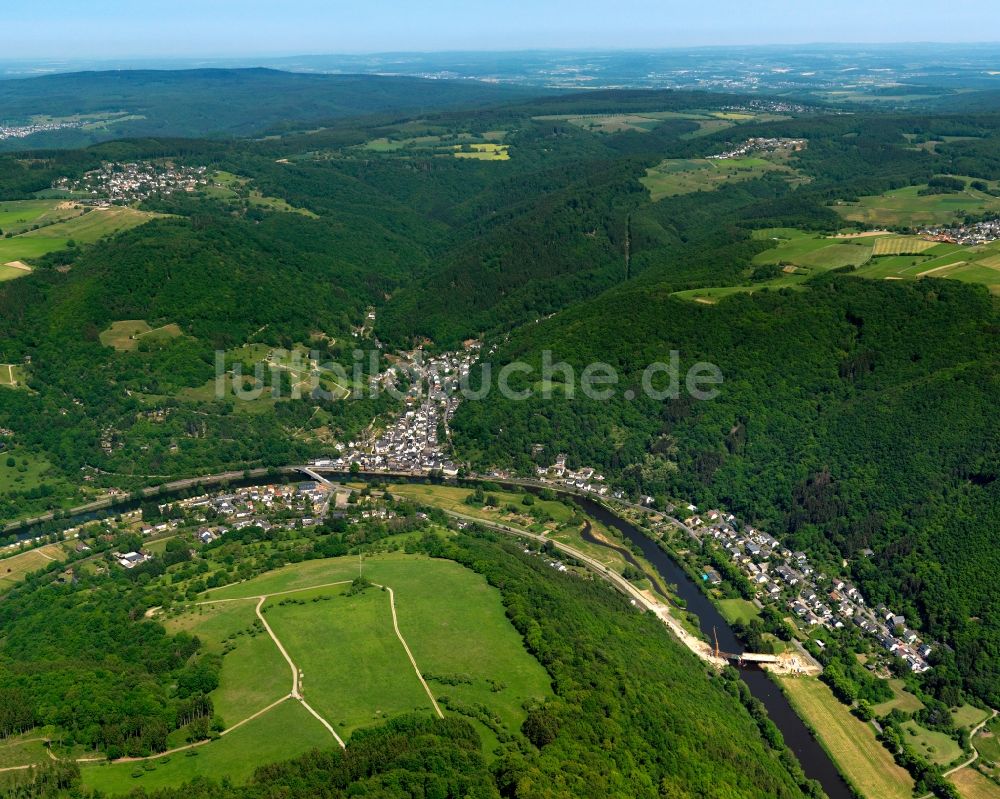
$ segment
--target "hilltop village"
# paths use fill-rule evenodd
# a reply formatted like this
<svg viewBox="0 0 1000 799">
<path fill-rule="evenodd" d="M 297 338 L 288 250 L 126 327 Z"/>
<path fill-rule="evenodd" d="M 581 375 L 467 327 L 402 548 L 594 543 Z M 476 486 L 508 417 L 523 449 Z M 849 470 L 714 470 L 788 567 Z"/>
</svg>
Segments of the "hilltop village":
<svg viewBox="0 0 1000 799">
<path fill-rule="evenodd" d="M 206 167 L 181 167 L 150 162 L 124 163 L 106 163 L 99 169 L 88 172 L 80 179 L 60 178 L 53 183 L 52 188 L 100 200 L 107 204 L 125 205 L 141 201 L 153 196 L 184 192 L 192 193 L 209 183 L 209 174 Z"/>
</svg>

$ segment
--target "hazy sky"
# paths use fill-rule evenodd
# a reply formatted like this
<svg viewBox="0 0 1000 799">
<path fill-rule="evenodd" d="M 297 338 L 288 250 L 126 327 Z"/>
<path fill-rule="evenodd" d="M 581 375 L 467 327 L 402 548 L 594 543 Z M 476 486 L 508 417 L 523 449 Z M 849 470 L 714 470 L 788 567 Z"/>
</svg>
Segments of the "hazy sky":
<svg viewBox="0 0 1000 799">
<path fill-rule="evenodd" d="M 321 54 L 366 52 L 589 47 L 644 48 L 695 45 L 829 42 L 994 41 L 1000 38 L 1000 4 L 994 0 L 959 0 L 943 5 L 936 0 L 623 0 L 498 0 L 494 2 L 426 0 L 266 0 L 37 0 L 33 2 L 5 2 L 0 27 L 0 58 L 16 58 Z"/>
</svg>

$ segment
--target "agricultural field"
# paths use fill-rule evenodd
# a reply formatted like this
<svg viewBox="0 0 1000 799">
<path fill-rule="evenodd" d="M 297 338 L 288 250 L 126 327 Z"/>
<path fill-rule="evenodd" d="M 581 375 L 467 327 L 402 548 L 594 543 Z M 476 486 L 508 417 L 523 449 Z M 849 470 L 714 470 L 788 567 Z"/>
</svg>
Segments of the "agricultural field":
<svg viewBox="0 0 1000 799">
<path fill-rule="evenodd" d="M 966 214 L 982 214 L 1000 212 L 1000 198 L 968 187 L 963 192 L 927 195 L 920 195 L 925 186 L 907 187 L 872 196 L 862 197 L 856 202 L 835 204 L 834 209 L 848 221 L 859 222 L 872 227 L 915 227 L 950 223 L 960 219 Z M 991 188 L 995 189 L 996 185 L 991 183 Z"/>
<path fill-rule="evenodd" d="M 179 326 L 175 324 L 169 324 L 153 329 L 145 320 L 124 320 L 112 323 L 109 328 L 100 334 L 100 340 L 103 345 L 114 349 L 120 352 L 137 350 L 142 340 L 152 341 L 170 339 L 184 335 Z"/>
<path fill-rule="evenodd" d="M 885 236 L 874 239 L 873 257 L 887 256 L 910 255 L 918 255 L 937 246 L 938 242 L 931 241 L 911 236 Z"/>
<path fill-rule="evenodd" d="M 33 271 L 29 266 L 18 261 L 5 264 L 0 264 L 0 282 L 7 280 L 11 280 L 26 276 Z"/>
<path fill-rule="evenodd" d="M 582 115 L 564 114 L 533 117 L 537 121 L 563 121 L 594 133 L 611 134 L 628 131 L 637 132 L 649 132 L 666 120 L 679 119 L 693 122 L 699 126 L 698 130 L 684 136 L 683 138 L 693 138 L 710 134 L 750 121 L 774 121 L 788 118 L 770 113 L 755 114 L 731 112 L 705 111 L 678 112 L 672 111 L 658 112 L 616 113 Z"/>
<path fill-rule="evenodd" d="M 773 241 L 774 247 L 755 256 L 753 260 L 754 267 L 779 266 L 780 272 L 753 283 L 736 286 L 698 288 L 675 293 L 676 297 L 710 305 L 734 293 L 751 293 L 767 289 L 800 288 L 811 277 L 834 269 L 847 269 L 853 276 L 884 280 L 914 280 L 928 277 L 953 279 L 982 285 L 995 294 L 1000 294 L 1000 243 L 973 247 L 930 241 L 913 236 L 876 235 L 872 236 L 834 237 L 785 228 L 754 230 L 754 238 Z"/>
<path fill-rule="evenodd" d="M 646 176 L 640 180 L 650 193 L 651 199 L 655 202 L 664 198 L 704 191 L 712 191 L 730 182 L 740 182 L 758 179 L 770 173 L 778 173 L 791 182 L 799 182 L 803 179 L 794 169 L 782 162 L 781 156 L 769 157 L 752 157 L 728 159 L 668 159 L 647 170 Z"/>
<path fill-rule="evenodd" d="M 473 143 L 475 144 L 454 145 L 454 157 L 459 158 L 493 161 L 506 161 L 510 159 L 509 146 L 507 145 L 492 143 Z"/>
<path fill-rule="evenodd" d="M 903 723 L 902 727 L 909 745 L 915 752 L 930 762 L 942 766 L 947 766 L 962 756 L 962 750 L 956 741 L 944 733 L 927 729 L 910 720 Z"/>
<path fill-rule="evenodd" d="M 780 678 L 780 684 L 799 714 L 816 733 L 820 741 L 847 779 L 866 797 L 873 799 L 910 799 L 913 791 L 913 781 L 909 774 L 895 763 L 891 755 L 876 739 L 873 727 L 852 716 L 848 708 L 838 701 L 827 686 L 817 679 L 804 677 Z"/>
<path fill-rule="evenodd" d="M 43 225 L 77 215 L 81 212 L 71 204 L 47 200 L 18 200 L 0 202 L 0 230 L 4 234 L 10 233 L 16 235 L 29 230 L 36 225 Z"/>
<path fill-rule="evenodd" d="M 1000 786 L 993 782 L 973 768 L 965 768 L 951 775 L 949 779 L 955 786 L 962 799 L 996 799 L 1000 794 Z"/>
<path fill-rule="evenodd" d="M 65 248 L 71 241 L 80 244 L 92 244 L 101 239 L 141 225 L 158 215 L 124 207 L 85 209 L 75 203 L 37 200 L 0 203 L 0 220 L 7 219 L 7 225 L 0 223 L 0 229 L 14 236 L 0 238 L 0 265 L 6 265 L 0 273 L 0 280 L 11 279 L 29 274 L 31 270 L 9 266 L 15 263 L 30 267 L 22 263 Z"/>
</svg>

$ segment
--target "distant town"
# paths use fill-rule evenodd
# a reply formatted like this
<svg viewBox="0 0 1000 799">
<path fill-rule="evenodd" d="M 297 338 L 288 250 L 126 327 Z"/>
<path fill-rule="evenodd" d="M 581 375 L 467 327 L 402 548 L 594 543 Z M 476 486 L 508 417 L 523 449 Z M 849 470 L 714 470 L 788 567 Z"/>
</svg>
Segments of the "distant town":
<svg viewBox="0 0 1000 799">
<path fill-rule="evenodd" d="M 35 134 L 65 129 L 81 128 L 86 124 L 82 121 L 68 121 L 66 122 L 36 123 L 25 125 L 4 125 L 0 124 L 0 141 L 4 140 L 26 138 Z"/>
</svg>

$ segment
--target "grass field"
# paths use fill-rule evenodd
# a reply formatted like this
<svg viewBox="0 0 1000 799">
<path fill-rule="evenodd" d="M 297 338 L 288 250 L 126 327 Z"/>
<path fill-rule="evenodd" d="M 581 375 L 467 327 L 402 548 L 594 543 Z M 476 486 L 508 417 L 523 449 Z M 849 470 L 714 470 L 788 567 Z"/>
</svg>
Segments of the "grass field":
<svg viewBox="0 0 1000 799">
<path fill-rule="evenodd" d="M 761 157 L 749 157 L 737 159 L 668 159 L 647 170 L 646 176 L 640 180 L 650 193 L 651 199 L 655 202 L 664 198 L 697 192 L 714 190 L 729 182 L 739 182 L 757 179 L 771 172 L 781 173 L 790 180 L 800 180 L 798 173 L 783 163 Z"/>
<path fill-rule="evenodd" d="M 178 785 L 199 776 L 217 779 L 228 777 L 236 783 L 245 782 L 259 765 L 295 757 L 314 748 L 328 749 L 337 746 L 331 735 L 298 702 L 288 700 L 262 716 L 216 741 L 194 749 L 143 763 L 125 763 L 86 765 L 82 767 L 82 781 L 85 788 L 113 795 L 125 794 L 139 788 L 149 790 Z"/>
<path fill-rule="evenodd" d="M 828 687 L 817 679 L 801 677 L 780 679 L 780 683 L 799 714 L 816 732 L 821 742 L 846 778 L 868 799 L 911 799 L 914 781 L 905 770 L 896 765 L 888 751 L 876 740 L 873 728 L 851 715 L 847 707 L 837 701 Z"/>
<path fill-rule="evenodd" d="M 0 742 L 0 769 L 16 766 L 31 764 L 41 764 L 48 761 L 48 756 L 45 746 L 41 740 L 31 738 L 27 739 L 21 737 L 5 742 Z"/>
<path fill-rule="evenodd" d="M 893 690 L 894 694 L 894 698 L 885 702 L 874 706 L 875 713 L 879 716 L 886 715 L 894 709 L 898 709 L 904 712 L 911 713 L 923 709 L 924 705 L 917 697 L 905 690 L 905 685 L 902 680 L 895 679 L 889 681 L 890 686 Z"/>
<path fill-rule="evenodd" d="M 142 339 L 151 340 L 159 340 L 175 338 L 184 335 L 179 326 L 175 324 L 168 324 L 154 329 L 144 320 L 122 320 L 114 323 L 106 330 L 100 334 L 100 341 L 104 346 L 111 347 L 118 351 L 136 351 Z"/>
<path fill-rule="evenodd" d="M 964 192 L 921 196 L 919 192 L 927 186 L 911 186 L 878 195 L 863 197 L 857 202 L 836 204 L 833 208 L 847 220 L 859 222 L 875 227 L 916 227 L 924 225 L 944 224 L 952 222 L 968 213 L 981 214 L 1000 211 L 1000 198 L 967 187 Z"/>
<path fill-rule="evenodd" d="M 978 734 L 973 742 L 979 752 L 984 759 L 996 765 L 1000 765 L 1000 717 L 997 717 Z"/>
<path fill-rule="evenodd" d="M 949 764 L 962 756 L 962 751 L 958 744 L 955 740 L 943 733 L 926 729 L 912 720 L 903 723 L 902 727 L 905 732 L 907 741 L 914 751 L 932 763 L 944 766 Z"/>
<path fill-rule="evenodd" d="M 472 489 L 458 487 L 435 485 L 399 484 L 388 487 L 391 494 L 409 498 L 424 503 L 469 516 L 495 522 L 512 521 L 504 509 L 509 505 L 515 505 L 521 513 L 515 515 L 525 517 L 520 520 L 524 528 L 540 532 L 544 529 L 542 525 L 535 525 L 527 515 L 530 510 L 535 509 L 543 511 L 558 523 L 568 522 L 574 515 L 574 510 L 560 501 L 536 499 L 531 507 L 522 504 L 525 495 L 516 492 L 492 491 L 486 493 L 497 497 L 501 507 L 495 508 L 474 506 L 465 503 L 466 498 L 473 493 Z"/>
<path fill-rule="evenodd" d="M 433 708 L 394 632 L 388 592 L 373 588 L 359 595 L 346 597 L 343 588 L 330 588 L 286 598 L 277 597 L 264 606 L 268 621 L 303 673 L 302 692 L 308 702 L 336 728 L 345 740 L 353 730 L 407 712 L 432 712 Z"/>
<path fill-rule="evenodd" d="M 677 297 L 711 305 L 734 293 L 751 293 L 767 289 L 800 288 L 810 277 L 835 269 L 849 268 L 851 274 L 860 277 L 885 280 L 914 280 L 924 278 L 946 278 L 982 285 L 995 294 L 1000 294 L 1000 243 L 973 247 L 927 241 L 918 238 L 887 235 L 846 238 L 833 238 L 790 228 L 754 230 L 754 239 L 773 241 L 774 247 L 756 255 L 753 260 L 754 267 L 770 265 L 782 269 L 779 274 L 751 284 L 693 289 L 675 293 Z"/>
<path fill-rule="evenodd" d="M 224 655 L 219 687 L 211 694 L 215 708 L 228 726 L 252 715 L 288 693 L 289 686 L 288 667 L 270 638 L 256 623 L 255 598 L 244 601 L 201 606 L 179 616 L 165 620 L 164 624 L 171 633 L 186 631 L 198 636 L 205 644 L 207 651 L 221 653 L 228 647 L 230 651 Z"/>
<path fill-rule="evenodd" d="M 13 203 L 0 203 L 0 220 L 7 219 L 12 220 L 7 226 L 0 221 L 0 229 L 7 233 L 16 233 L 12 238 L 0 237 L 0 265 L 18 261 L 28 261 L 65 248 L 71 240 L 79 244 L 92 244 L 103 238 L 144 224 L 159 215 L 124 207 L 93 209 L 86 212 L 81 208 L 64 202 L 38 200 Z M 22 270 L 12 270 L 8 268 L 0 272 L 0 280 L 26 276 L 29 272 Z"/>
<path fill-rule="evenodd" d="M 23 367 L 19 365 L 9 364 L 0 364 L 0 387 L 13 388 L 23 388 L 25 385 L 26 375 Z"/>
<path fill-rule="evenodd" d="M 51 464 L 45 459 L 22 450 L 0 453 L 0 495 L 13 491 L 26 491 L 38 487 L 44 482 L 44 478 L 51 468 Z M 16 461 L 14 466 L 8 466 L 8 458 L 12 458 Z"/>
<path fill-rule="evenodd" d="M 956 726 L 960 728 L 971 728 L 976 726 L 987 718 L 990 714 L 986 711 L 971 705 L 963 705 L 959 707 L 952 709 L 951 713 Z"/>
<path fill-rule="evenodd" d="M 266 618 L 304 674 L 302 688 L 307 701 L 345 737 L 354 729 L 415 708 L 431 713 L 432 707 L 392 627 L 388 593 L 373 588 L 358 596 L 343 596 L 344 587 L 314 587 L 355 578 L 360 568 L 358 558 L 350 557 L 298 563 L 242 583 L 206 592 L 205 600 L 251 597 L 245 602 L 224 603 L 225 610 L 207 614 L 199 607 L 167 621 L 170 629 L 191 629 L 216 646 L 252 616 L 255 596 L 308 589 L 288 596 L 274 596 L 265 604 Z M 394 553 L 371 556 L 363 560 L 364 575 L 372 581 L 393 588 L 400 630 L 435 697 L 468 706 L 487 705 L 508 733 L 516 733 L 524 719 L 524 702 L 550 695 L 548 675 L 527 651 L 506 617 L 498 593 L 480 576 L 450 561 Z M 216 692 L 235 715 L 268 701 L 266 692 L 248 702 L 239 694 L 245 680 L 260 683 L 273 671 L 276 676 L 269 683 L 280 692 L 288 677 L 288 665 L 257 649 L 257 639 L 238 637 L 235 651 L 224 658 L 222 686 Z M 495 745 L 495 735 L 488 727 L 476 721 L 489 753 Z M 228 662 L 243 650 L 245 663 Z M 225 718 L 230 725 L 239 719 Z"/>
<path fill-rule="evenodd" d="M 0 282 L 16 279 L 28 275 L 32 270 L 23 265 L 18 262 L 13 262 L 18 264 L 17 266 L 10 264 L 0 264 Z"/>
<path fill-rule="evenodd" d="M 51 544 L 38 548 L 29 550 L 0 560 L 0 590 L 6 590 L 21 581 L 30 573 L 45 568 L 55 561 L 64 560 L 67 554 L 65 549 L 57 544 Z"/>
<path fill-rule="evenodd" d="M 997 799 L 1000 795 L 1000 786 L 988 779 L 973 768 L 965 768 L 952 775 L 949 779 L 956 787 L 962 799 Z"/>
<path fill-rule="evenodd" d="M 724 618 L 731 623 L 740 623 L 745 624 L 754 619 L 759 617 L 759 610 L 753 603 L 743 599 L 736 598 L 717 600 L 717 604 Z"/>
</svg>

